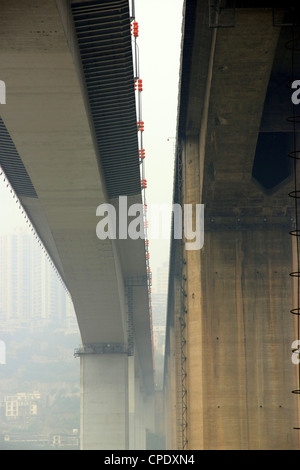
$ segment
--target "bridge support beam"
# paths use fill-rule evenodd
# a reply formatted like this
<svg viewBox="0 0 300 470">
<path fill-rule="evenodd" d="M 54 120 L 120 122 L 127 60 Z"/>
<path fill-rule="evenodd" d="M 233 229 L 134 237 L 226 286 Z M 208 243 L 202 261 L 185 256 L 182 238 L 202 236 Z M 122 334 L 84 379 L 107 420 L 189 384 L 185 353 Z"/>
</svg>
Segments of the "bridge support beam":
<svg viewBox="0 0 300 470">
<path fill-rule="evenodd" d="M 146 438 L 145 417 L 143 408 L 143 396 L 140 387 L 140 382 L 139 378 L 136 378 L 135 381 L 135 424 L 134 430 L 135 434 L 135 449 L 138 450 L 146 449 Z"/>
<path fill-rule="evenodd" d="M 127 354 L 82 354 L 80 359 L 81 361 L 81 450 L 123 450 L 129 448 L 128 382 L 128 358 Z"/>
</svg>

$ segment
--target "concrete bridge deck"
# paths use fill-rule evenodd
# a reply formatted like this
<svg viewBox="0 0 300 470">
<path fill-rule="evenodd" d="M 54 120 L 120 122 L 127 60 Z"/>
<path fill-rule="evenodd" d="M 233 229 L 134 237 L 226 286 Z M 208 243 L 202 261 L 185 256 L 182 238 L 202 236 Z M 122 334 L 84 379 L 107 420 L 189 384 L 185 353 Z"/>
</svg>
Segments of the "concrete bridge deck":
<svg viewBox="0 0 300 470">
<path fill-rule="evenodd" d="M 103 203 L 117 204 L 119 195 L 128 196 L 128 204 L 142 203 L 129 9 L 128 0 L 117 0 L 112 2 L 35 0 L 16 1 L 0 0 L 0 48 L 1 78 L 7 85 L 7 103 L 1 107 L 0 163 L 72 297 L 83 344 L 81 375 L 82 398 L 81 403 L 81 442 L 83 448 L 126 448 L 134 446 L 145 446 L 145 425 L 141 411 L 134 413 L 139 403 L 151 396 L 154 388 L 152 345 L 144 240 L 99 240 L 96 234 L 96 208 Z M 130 340 L 134 342 L 134 351 L 129 357 L 128 352 Z M 86 354 L 91 344 L 93 354 Z M 106 345 L 114 345 L 114 349 L 107 349 Z M 129 332 L 129 322 L 134 332 Z"/>
</svg>

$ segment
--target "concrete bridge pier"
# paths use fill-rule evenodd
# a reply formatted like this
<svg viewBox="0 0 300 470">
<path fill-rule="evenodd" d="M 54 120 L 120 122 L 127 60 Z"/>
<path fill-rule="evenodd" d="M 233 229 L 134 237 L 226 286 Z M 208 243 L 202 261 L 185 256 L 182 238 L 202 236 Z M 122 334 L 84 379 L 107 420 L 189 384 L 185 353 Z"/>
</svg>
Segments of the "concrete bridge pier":
<svg viewBox="0 0 300 470">
<path fill-rule="evenodd" d="M 134 356 L 128 356 L 127 351 L 122 351 L 122 345 L 118 343 L 84 345 L 76 354 L 80 355 L 81 381 L 81 408 L 80 412 L 81 420 L 81 450 L 143 450 L 147 448 L 147 430 L 154 434 L 155 430 L 155 398 L 153 393 L 146 393 L 143 389 L 142 379 L 138 376 L 135 367 L 136 360 Z"/>
<path fill-rule="evenodd" d="M 135 408 L 136 410 L 135 401 L 135 360 L 134 356 L 128 356 L 128 386 L 129 394 L 128 392 L 129 408 L 129 449 L 135 449 Z"/>
<path fill-rule="evenodd" d="M 136 101 L 132 78 L 132 52 L 129 1 L 100 2 L 71 0 L 10 2 L 0 0 L 2 25 L 0 29 L 1 47 L 1 80 L 9 85 L 9 101 L 1 108 L 0 129 L 0 163 L 6 179 L 10 183 L 19 206 L 58 274 L 72 298 L 83 346 L 78 353 L 81 363 L 81 449 L 128 449 L 133 416 L 129 414 L 129 399 L 132 393 L 129 384 L 130 341 L 134 339 L 139 357 L 139 368 L 144 388 L 153 389 L 153 364 L 148 289 L 149 276 L 146 269 L 145 240 L 119 237 L 99 240 L 97 207 L 109 201 L 116 207 L 120 196 L 129 197 L 128 206 L 142 203 L 136 117 Z M 107 26 L 108 18 L 114 35 L 114 50 L 107 54 L 112 32 Z M 97 99 L 92 91 L 94 78 L 97 82 Z M 93 39 L 93 47 L 87 51 L 86 44 Z M 118 100 L 110 99 L 118 88 Z M 93 62 L 87 58 L 93 51 Z M 107 127 L 106 122 L 118 123 Z"/>
<path fill-rule="evenodd" d="M 295 335 L 294 322 L 289 310 L 293 296 L 292 289 L 293 283 L 289 275 L 292 268 L 292 252 L 288 233 L 285 227 L 266 221 L 264 230 L 249 226 L 248 230 L 224 230 L 220 227 L 206 233 L 206 247 L 201 253 L 201 277 L 207 281 L 194 296 L 199 298 L 201 316 L 199 329 L 202 333 L 203 356 L 208 360 L 202 362 L 202 374 L 199 381 L 194 380 L 192 369 L 188 370 L 190 399 L 189 420 L 193 422 L 192 412 L 203 419 L 204 432 L 200 437 L 193 425 L 188 445 L 202 447 L 206 449 L 298 449 L 298 436 L 292 425 L 298 422 L 296 401 L 291 393 L 292 384 L 296 383 L 296 370 L 291 361 L 290 344 Z M 198 312 L 193 310 L 191 299 L 189 303 L 190 322 L 196 323 Z M 190 343 L 187 355 L 192 358 L 196 348 Z M 202 396 L 202 406 L 197 405 L 196 397 L 200 392 Z"/>
<path fill-rule="evenodd" d="M 82 354 L 80 359 L 81 377 L 81 450 L 124 450 L 129 448 L 128 377 L 128 356 L 124 353 L 109 353 L 99 354 Z"/>
<path fill-rule="evenodd" d="M 135 387 L 134 404 L 135 408 L 134 413 L 134 428 L 130 432 L 134 432 L 134 445 L 133 449 L 138 450 L 142 450 L 147 449 L 147 432 L 155 433 L 155 398 L 154 393 L 147 394 L 142 388 L 140 379 L 137 376 L 135 379 Z"/>
<path fill-rule="evenodd" d="M 258 208 L 248 215 L 247 208 L 241 208 L 242 199 L 234 200 L 235 186 L 226 208 L 219 203 L 214 207 L 208 196 L 204 195 L 210 204 L 206 209 L 204 247 L 197 251 L 182 250 L 181 257 L 182 278 L 186 280 L 182 291 L 185 314 L 184 346 L 185 364 L 185 380 L 187 411 L 178 422 L 178 436 L 186 421 L 187 426 L 183 440 L 186 449 L 232 450 L 243 449 L 299 449 L 299 437 L 292 426 L 298 422 L 297 405 L 291 393 L 291 387 L 296 381 L 296 369 L 291 362 L 290 343 L 296 336 L 294 321 L 289 312 L 293 302 L 293 283 L 288 273 L 297 269 L 292 267 L 296 258 L 293 254 L 289 218 L 276 213 L 272 206 L 272 196 L 264 195 L 264 212 Z M 182 146 L 184 175 L 182 190 L 184 203 L 196 204 L 202 201 L 200 193 L 203 183 L 198 175 L 204 174 L 201 168 L 201 140 L 188 136 Z M 168 370 L 174 375 L 167 382 L 169 424 L 175 421 L 185 404 L 176 399 L 174 388 L 176 379 L 175 375 L 180 331 L 176 326 L 178 312 L 175 293 L 181 291 L 174 286 L 170 307 L 174 317 L 169 322 Z M 176 435 L 173 428 L 168 428 L 167 444 L 173 449 L 176 444 Z M 235 206 L 246 215 L 238 218 L 233 215 Z M 173 282 L 176 287 L 176 272 L 173 272 Z M 185 396 L 178 383 L 179 395 Z"/>
<path fill-rule="evenodd" d="M 140 380 L 137 376 L 135 379 L 135 418 L 134 422 L 135 444 L 135 450 L 141 450 L 146 448 L 146 431 L 144 417 L 143 396 L 140 384 Z"/>
</svg>

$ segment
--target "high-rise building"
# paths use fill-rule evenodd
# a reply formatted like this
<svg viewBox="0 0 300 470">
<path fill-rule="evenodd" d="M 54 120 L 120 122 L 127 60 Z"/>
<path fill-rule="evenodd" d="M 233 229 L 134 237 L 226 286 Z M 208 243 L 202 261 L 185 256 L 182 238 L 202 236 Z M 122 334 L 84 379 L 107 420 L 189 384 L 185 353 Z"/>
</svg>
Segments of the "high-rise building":
<svg viewBox="0 0 300 470">
<path fill-rule="evenodd" d="M 167 298 L 168 286 L 168 280 L 169 270 L 168 261 L 159 266 L 156 270 L 156 274 L 153 279 L 152 298 L 153 318 L 153 324 L 161 326 L 165 325 L 166 311 Z"/>
<path fill-rule="evenodd" d="M 11 326 L 18 327 L 26 326 L 39 327 L 52 322 L 59 326 L 67 323 L 67 316 L 75 316 L 71 303 L 64 286 L 35 239 L 30 233 L 21 230 L 13 234 L 0 236 L 0 321 Z"/>
<path fill-rule="evenodd" d="M 156 269 L 156 277 L 155 281 L 154 290 L 156 294 L 162 294 L 166 296 L 168 291 L 168 280 L 169 268 L 168 261 L 164 263 Z"/>
</svg>

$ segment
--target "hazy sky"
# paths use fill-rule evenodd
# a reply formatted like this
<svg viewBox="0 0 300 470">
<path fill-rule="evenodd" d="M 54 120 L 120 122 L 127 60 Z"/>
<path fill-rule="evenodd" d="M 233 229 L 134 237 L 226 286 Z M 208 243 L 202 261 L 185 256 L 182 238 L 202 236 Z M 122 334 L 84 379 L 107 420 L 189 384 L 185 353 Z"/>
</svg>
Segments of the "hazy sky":
<svg viewBox="0 0 300 470">
<path fill-rule="evenodd" d="M 140 34 L 138 40 L 140 55 L 140 74 L 143 81 L 142 106 L 143 112 L 143 119 L 145 123 L 144 140 L 146 156 L 147 201 L 148 205 L 162 203 L 172 204 L 173 184 L 174 150 L 176 133 L 178 86 L 180 58 L 182 11 L 183 0 L 136 0 L 136 20 L 138 21 Z M 169 253 L 169 240 L 154 240 L 150 239 L 150 266 L 155 276 L 155 268 L 168 259 Z M 148 223 L 151 225 L 151 218 Z"/>
<path fill-rule="evenodd" d="M 144 146 L 146 150 L 146 178 L 148 183 L 147 196 L 148 205 L 155 203 L 172 203 L 173 180 L 174 148 L 176 129 L 179 68 L 181 35 L 182 11 L 183 0 L 135 0 L 136 10 L 136 20 L 138 21 L 140 34 L 138 40 L 140 55 L 140 75 L 143 80 L 142 109 L 145 124 L 144 139 Z M 12 232 L 17 227 L 26 227 L 25 220 L 1 175 L 0 180 L 0 234 Z M 169 240 L 150 240 L 150 264 L 153 272 L 161 264 L 168 259 L 169 251 Z M 9 100 L 9 84 L 7 84 L 7 100 Z"/>
</svg>

